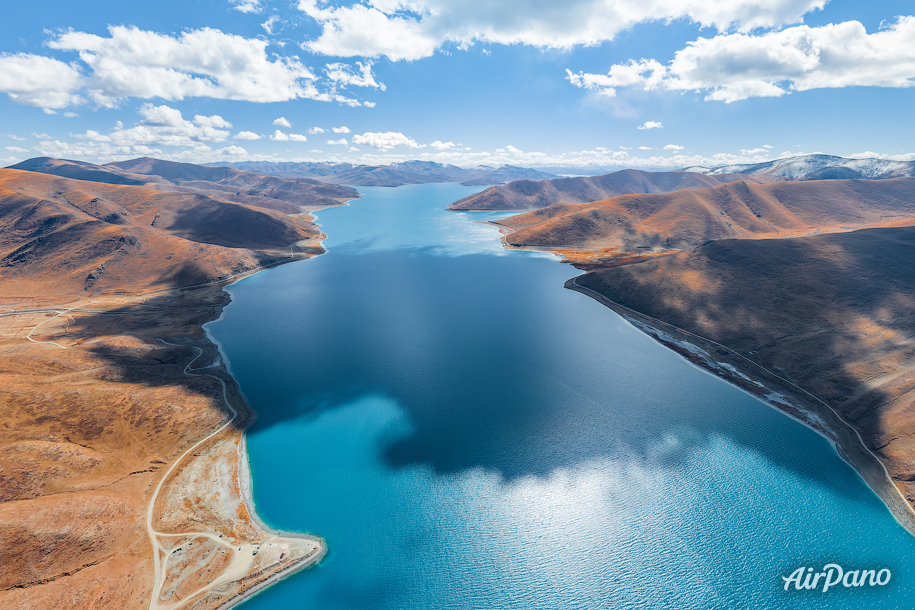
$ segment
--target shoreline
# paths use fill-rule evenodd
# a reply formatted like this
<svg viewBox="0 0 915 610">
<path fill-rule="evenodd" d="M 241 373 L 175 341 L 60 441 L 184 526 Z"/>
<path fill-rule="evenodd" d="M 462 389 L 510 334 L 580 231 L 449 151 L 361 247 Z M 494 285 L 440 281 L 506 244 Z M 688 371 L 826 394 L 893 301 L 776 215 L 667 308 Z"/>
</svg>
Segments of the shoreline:
<svg viewBox="0 0 915 610">
<path fill-rule="evenodd" d="M 277 583 L 299 572 L 318 566 L 328 553 L 327 543 L 321 536 L 308 532 L 294 532 L 275 529 L 266 524 L 257 512 L 253 494 L 253 480 L 247 448 L 247 430 L 258 420 L 258 413 L 251 407 L 231 369 L 231 362 L 220 343 L 211 332 L 209 325 L 222 319 L 226 309 L 234 300 L 229 287 L 243 280 L 270 269 L 289 263 L 307 260 L 328 253 L 323 243 L 327 236 L 323 231 L 314 239 L 316 252 L 301 251 L 297 253 L 291 249 L 297 244 L 290 245 L 290 258 L 241 273 L 230 279 L 217 280 L 209 284 L 223 284 L 218 288 L 228 296 L 227 302 L 220 307 L 218 317 L 199 326 L 207 340 L 215 349 L 219 359 L 218 367 L 231 379 L 248 414 L 243 426 L 238 429 L 239 440 L 237 452 L 237 475 L 241 498 L 250 519 L 258 529 L 267 534 L 278 538 L 302 540 L 317 544 L 318 554 L 300 559 L 252 586 L 237 593 L 217 606 L 214 610 L 227 610 L 244 602 Z M 303 213 L 311 217 L 310 221 L 320 230 L 316 209 L 303 209 Z M 342 207 L 350 205 L 350 201 L 361 199 L 361 197 L 343 201 L 337 206 L 325 207 Z"/>
<path fill-rule="evenodd" d="M 694 365 L 750 394 L 764 403 L 817 433 L 829 441 L 841 459 L 849 465 L 886 507 L 898 523 L 911 534 L 915 536 L 915 511 L 892 480 L 886 467 L 864 443 L 858 431 L 840 416 L 827 404 L 808 392 L 727 347 L 636 311 L 613 301 L 591 289 L 577 284 L 578 275 L 566 281 L 564 287 L 588 296 L 616 313 L 634 327 L 683 357 Z M 752 364 L 752 371 L 748 370 L 747 363 Z"/>
<path fill-rule="evenodd" d="M 323 243 L 328 236 L 321 230 L 308 244 L 297 242 L 290 245 L 288 258 L 278 260 L 225 277 L 198 284 L 144 293 L 136 297 L 147 298 L 160 292 L 187 291 L 209 287 L 225 294 L 227 300 L 218 307 L 218 316 L 196 327 L 204 334 L 203 348 L 213 348 L 217 357 L 211 367 L 233 385 L 244 412 L 238 412 L 223 425 L 227 427 L 224 433 L 216 432 L 213 439 L 207 439 L 205 445 L 215 446 L 220 440 L 237 435 L 238 440 L 234 458 L 239 494 L 249 522 L 263 534 L 286 543 L 300 541 L 314 546 L 316 553 L 293 559 L 292 553 L 286 561 L 290 564 L 248 587 L 238 584 L 242 588 L 217 605 L 211 606 L 216 610 L 227 610 L 244 602 L 276 583 L 296 573 L 315 567 L 326 557 L 328 550 L 326 542 L 321 536 L 312 533 L 283 531 L 268 526 L 257 512 L 253 496 L 253 485 L 247 446 L 247 431 L 259 416 L 251 407 L 231 369 L 231 362 L 220 343 L 211 333 L 209 325 L 223 318 L 226 308 L 234 300 L 229 287 L 243 280 L 270 269 L 289 263 L 302 261 L 328 253 Z M 180 606 L 198 604 L 212 594 L 213 590 L 202 590 L 178 604 Z M 275 564 L 255 571 L 251 570 L 240 578 L 233 579 L 224 584 L 240 583 L 249 578 L 256 577 L 273 568 Z M 171 469 L 160 482 L 165 487 L 177 477 L 177 472 L 194 463 L 193 458 L 172 474 Z M 310 222 L 320 229 L 316 209 L 302 209 L 302 215 L 308 215 Z M 342 201 L 336 206 L 324 207 L 342 207 L 359 198 Z M 205 454 L 202 447 L 194 457 Z M 236 410 L 226 401 L 226 407 L 232 411 Z M 156 599 L 151 599 L 151 607 L 157 605 Z M 244 523 L 244 519 L 236 518 L 235 522 Z M 154 553 L 158 551 L 154 543 Z"/>
</svg>

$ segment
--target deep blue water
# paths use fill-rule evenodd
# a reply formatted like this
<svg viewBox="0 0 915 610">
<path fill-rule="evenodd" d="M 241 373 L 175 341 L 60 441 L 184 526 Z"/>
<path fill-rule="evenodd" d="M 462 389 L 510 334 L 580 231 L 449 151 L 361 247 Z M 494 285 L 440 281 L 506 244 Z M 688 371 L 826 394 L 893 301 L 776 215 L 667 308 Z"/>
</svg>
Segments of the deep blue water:
<svg viewBox="0 0 915 610">
<path fill-rule="evenodd" d="M 448 184 L 394 188 L 364 188 L 365 199 L 319 213 L 329 253 L 252 276 L 232 287 L 233 302 L 209 329 L 223 347 L 243 391 L 261 417 L 248 436 L 255 502 L 262 519 L 276 528 L 322 534 L 331 549 L 322 565 L 281 582 L 244 605 L 245 609 L 470 609 L 915 608 L 915 542 L 826 441 L 808 429 L 666 350 L 593 300 L 561 287 L 576 271 L 547 255 L 502 250 L 495 229 L 478 223 L 496 215 L 445 212 L 442 207 L 475 189 Z M 891 569 L 889 586 L 784 592 L 782 578 L 801 565 L 818 568 L 833 561 L 846 568 Z"/>
</svg>

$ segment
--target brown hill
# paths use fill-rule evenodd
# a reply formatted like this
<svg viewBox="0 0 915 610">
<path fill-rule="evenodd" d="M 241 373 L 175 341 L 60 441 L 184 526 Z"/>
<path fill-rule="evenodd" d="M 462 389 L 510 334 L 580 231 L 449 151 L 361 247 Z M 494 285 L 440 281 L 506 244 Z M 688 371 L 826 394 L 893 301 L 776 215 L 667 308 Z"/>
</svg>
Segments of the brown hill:
<svg viewBox="0 0 915 610">
<path fill-rule="evenodd" d="M 495 223 L 514 231 L 505 240 L 514 246 L 578 249 L 613 248 L 632 251 L 657 247 L 684 249 L 715 239 L 787 237 L 852 229 L 915 216 L 915 178 L 901 178 L 881 181 L 839 180 L 761 184 L 734 182 L 707 189 L 685 190 L 662 194 L 625 195 L 597 202 L 581 204 L 558 204 L 509 218 Z"/>
<path fill-rule="evenodd" d="M 319 236 L 319 231 L 308 221 L 270 210 L 210 198 L 202 195 L 159 191 L 143 187 L 115 185 L 62 178 L 38 173 L 6 169 L 0 171 L 0 274 L 5 294 L 32 294 L 45 289 L 57 295 L 94 293 L 116 288 L 171 286 L 178 275 L 183 283 L 192 284 L 254 268 L 266 260 L 288 255 L 290 244 Z"/>
<path fill-rule="evenodd" d="M 478 211 L 517 210 L 533 210 L 557 203 L 583 203 L 603 200 L 625 194 L 660 193 L 688 189 L 706 188 L 742 178 L 751 182 L 765 182 L 763 179 L 683 172 L 650 172 L 628 169 L 601 176 L 589 177 L 573 177 L 539 181 L 519 180 L 500 186 L 495 186 L 455 202 L 447 207 L 452 210 Z"/>
<path fill-rule="evenodd" d="M 307 178 L 286 178 L 260 175 L 229 168 L 204 166 L 145 158 L 105 164 L 100 166 L 85 162 L 40 157 L 25 161 L 9 168 L 49 174 L 81 180 L 122 185 L 149 185 L 159 190 L 199 194 L 244 204 L 272 209 L 286 213 L 296 213 L 309 209 L 339 205 L 344 201 L 359 198 L 359 193 L 355 189 Z"/>
<path fill-rule="evenodd" d="M 163 191 L 145 186 L 112 184 L 102 170 L 64 163 L 64 171 L 87 170 L 92 181 L 10 169 L 0 170 L 0 405 L 0 608 L 43 610 L 50 608 L 99 608 L 138 609 L 184 607 L 215 610 L 288 571 L 312 564 L 323 555 L 324 543 L 313 537 L 282 537 L 263 531 L 249 510 L 238 461 L 244 457 L 241 431 L 253 418 L 239 390 L 201 325 L 218 317 L 229 296 L 221 288 L 231 279 L 270 264 L 298 259 L 320 251 L 318 244 L 292 244 L 322 235 L 308 219 L 201 195 Z"/>
<path fill-rule="evenodd" d="M 866 467 L 867 456 L 854 453 L 859 441 L 829 412 L 829 406 L 860 433 L 865 444 L 884 464 L 910 503 L 915 499 L 915 376 L 915 268 L 915 227 L 869 229 L 785 240 L 717 240 L 685 252 L 624 267 L 597 271 L 575 278 L 573 283 L 612 301 L 610 305 L 625 315 L 633 314 L 617 305 L 655 319 L 643 321 L 676 336 L 663 322 L 721 344 L 709 345 L 694 337 L 680 335 L 683 340 L 705 347 L 715 359 L 722 353 L 727 364 L 751 378 L 767 380 L 753 362 L 797 385 L 827 404 L 807 400 L 807 407 L 831 427 L 843 448 L 879 492 L 881 472 Z M 722 370 L 715 371 L 759 394 L 767 392 Z M 882 495 L 892 507 L 893 486 L 884 486 Z"/>
</svg>

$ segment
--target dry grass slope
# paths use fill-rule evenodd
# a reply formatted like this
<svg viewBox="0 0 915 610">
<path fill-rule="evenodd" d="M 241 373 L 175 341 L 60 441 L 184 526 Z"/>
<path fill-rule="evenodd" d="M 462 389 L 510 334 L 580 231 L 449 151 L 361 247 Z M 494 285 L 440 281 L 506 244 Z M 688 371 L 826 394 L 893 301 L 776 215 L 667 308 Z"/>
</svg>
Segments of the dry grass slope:
<svg viewBox="0 0 915 610">
<path fill-rule="evenodd" d="M 156 608 L 217 608 L 316 556 L 321 544 L 313 539 L 281 539 L 261 529 L 245 504 L 239 469 L 240 433 L 252 415 L 200 326 L 217 317 L 229 298 L 220 288 L 232 278 L 268 265 L 318 254 L 322 235 L 308 218 L 190 193 L 8 169 L 0 171 L 0 405 L 0 609 L 92 608 L 149 609 L 154 584 L 153 549 L 145 524 L 151 495 L 166 471 L 177 464 L 151 513 L 167 558 Z M 226 429 L 178 463 L 179 456 L 232 418 L 230 408 L 239 414 Z M 246 549 L 240 558 L 229 560 L 228 544 Z M 185 371 L 191 361 L 206 374 Z"/>
</svg>

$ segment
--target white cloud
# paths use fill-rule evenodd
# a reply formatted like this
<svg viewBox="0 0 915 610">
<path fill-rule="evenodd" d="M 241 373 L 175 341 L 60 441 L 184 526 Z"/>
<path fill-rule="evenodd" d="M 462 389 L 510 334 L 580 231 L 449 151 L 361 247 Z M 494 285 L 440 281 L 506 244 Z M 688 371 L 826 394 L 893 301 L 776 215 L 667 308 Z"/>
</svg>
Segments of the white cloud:
<svg viewBox="0 0 915 610">
<path fill-rule="evenodd" d="M 111 26 L 107 37 L 70 30 L 47 43 L 53 49 L 78 52 L 81 61 L 89 67 L 90 73 L 81 84 L 87 88 L 89 96 L 100 105 L 110 107 L 127 97 L 151 98 L 158 97 L 168 100 L 181 100 L 187 97 L 206 97 L 257 102 L 271 102 L 302 98 L 331 100 L 331 95 L 319 93 L 313 84 L 316 76 L 295 58 L 278 57 L 271 61 L 266 52 L 267 40 L 250 39 L 209 28 L 185 31 L 177 37 L 141 30 L 135 27 Z M 56 108 L 72 103 L 69 98 L 57 102 Z M 73 85 L 57 89 L 73 91 Z"/>
<path fill-rule="evenodd" d="M 180 111 L 165 105 L 155 106 L 146 103 L 138 111 L 143 118 L 135 127 L 127 129 L 117 129 L 108 136 L 114 143 L 123 146 L 168 146 L 197 147 L 202 143 L 223 142 L 230 136 L 229 131 L 213 126 L 226 123 L 218 114 L 211 117 L 196 116 L 194 122 L 184 120 Z"/>
<path fill-rule="evenodd" d="M 74 134 L 75 142 L 48 139 L 47 134 L 33 134 L 42 140 L 35 149 L 44 155 L 54 157 L 94 159 L 129 158 L 144 156 L 166 157 L 200 162 L 205 158 L 213 158 L 212 148 L 207 144 L 223 142 L 230 136 L 229 131 L 214 126 L 227 123 L 219 115 L 207 116 L 197 115 L 193 121 L 184 119 L 180 111 L 165 105 L 157 106 L 145 104 L 138 111 L 141 118 L 132 128 L 126 128 L 120 121 L 114 130 L 106 134 L 91 130 L 81 134 Z M 163 147 L 181 148 L 180 152 L 170 154 L 163 151 Z"/>
<path fill-rule="evenodd" d="M 671 144 L 667 144 L 669 145 L 664 146 L 664 150 L 674 151 L 678 151 L 683 150 L 684 147 L 682 146 Z"/>
<path fill-rule="evenodd" d="M 360 149 L 356 147 L 350 147 L 348 150 L 351 152 L 358 152 L 362 149 Z"/>
<path fill-rule="evenodd" d="M 63 116 L 69 118 L 74 118 L 80 116 L 76 113 L 72 112 L 65 112 Z"/>
<path fill-rule="evenodd" d="M 455 148 L 457 145 L 451 141 L 447 142 L 435 141 L 430 144 L 430 146 L 438 150 L 447 150 Z"/>
<path fill-rule="evenodd" d="M 196 124 L 203 127 L 209 127 L 219 129 L 227 129 L 232 127 L 232 124 L 218 115 L 207 116 L 195 115 L 193 122 Z"/>
<path fill-rule="evenodd" d="M 48 115 L 57 115 L 58 113 L 54 110 L 51 109 L 47 107 L 45 107 L 44 109 L 43 107 L 43 112 Z"/>
<path fill-rule="evenodd" d="M 637 127 L 638 130 L 643 130 L 658 129 L 663 128 L 662 122 L 648 121 Z"/>
<path fill-rule="evenodd" d="M 317 134 L 325 133 L 326 129 L 325 131 L 323 128 L 317 127 L 313 127 L 309 129 L 308 128 L 307 133 L 314 135 Z"/>
<path fill-rule="evenodd" d="M 234 9 L 246 13 L 258 13 L 262 11 L 259 0 L 231 0 Z"/>
<path fill-rule="evenodd" d="M 348 142 L 347 142 L 346 138 L 341 138 L 337 140 L 329 140 L 328 139 L 327 144 L 334 145 L 339 145 L 348 146 Z"/>
<path fill-rule="evenodd" d="M 823 7 L 827 0 L 656 0 L 637 2 L 625 0 L 568 0 L 564 2 L 532 2 L 524 0 L 374 0 L 338 7 L 328 6 L 321 0 L 299 0 L 298 8 L 320 25 L 321 33 L 318 38 L 304 43 L 303 47 L 315 53 L 346 57 L 371 57 L 384 55 L 393 60 L 415 60 L 430 56 L 448 42 L 465 49 L 477 42 L 529 45 L 544 48 L 569 48 L 579 45 L 592 46 L 614 38 L 620 32 L 642 22 L 684 19 L 723 31 L 735 28 L 742 31 L 801 22 L 803 14 Z"/>
<path fill-rule="evenodd" d="M 33 136 L 38 139 L 51 139 L 50 135 L 46 133 L 40 133 L 32 132 L 32 136 Z"/>
<path fill-rule="evenodd" d="M 769 150 L 767 150 L 772 148 L 770 147 L 757 147 L 759 148 L 747 149 L 741 149 L 741 154 L 746 155 L 750 155 L 769 154 Z"/>
<path fill-rule="evenodd" d="M 646 90 L 699 91 L 706 93 L 705 99 L 729 103 L 753 97 L 777 97 L 795 91 L 856 86 L 906 88 L 915 85 L 915 16 L 905 16 L 870 35 L 859 21 L 852 21 L 815 27 L 799 26 L 762 34 L 735 33 L 697 39 L 675 54 L 674 58 L 665 66 L 653 58 L 613 65 L 607 75 L 566 72 L 571 83 L 582 88 L 615 92 L 618 87 L 640 86 Z"/>
<path fill-rule="evenodd" d="M 262 28 L 266 31 L 268 35 L 273 35 L 274 31 L 273 30 L 273 26 L 279 21 L 279 17 L 276 15 L 272 15 L 274 16 L 269 17 L 266 21 L 261 24 Z"/>
<path fill-rule="evenodd" d="M 245 156 L 249 153 L 242 147 L 231 145 L 220 149 L 216 153 L 226 156 L 233 157 L 238 157 Z"/>
<path fill-rule="evenodd" d="M 111 141 L 109 137 L 94 130 L 87 130 L 86 134 L 77 134 L 73 137 L 98 142 L 106 142 Z"/>
<path fill-rule="evenodd" d="M 270 136 L 270 139 L 276 141 L 285 141 L 306 142 L 307 138 L 305 135 L 292 133 L 287 134 L 276 129 L 274 134 Z"/>
<path fill-rule="evenodd" d="M 30 151 L 27 149 L 16 146 L 9 146 L 5 147 L 5 149 L 11 152 L 15 152 L 26 153 Z"/>
<path fill-rule="evenodd" d="M 644 146 L 640 146 L 639 145 L 638 150 L 652 150 L 652 148 L 650 147 Z"/>
<path fill-rule="evenodd" d="M 273 125 L 282 126 L 282 127 L 291 128 L 292 124 L 284 117 L 279 117 L 273 121 Z"/>
<path fill-rule="evenodd" d="M 384 151 L 389 150 L 398 146 L 417 149 L 426 146 L 419 144 L 414 140 L 399 132 L 367 132 L 361 135 L 355 135 L 352 139 L 353 144 L 360 145 L 368 145 Z"/>
<path fill-rule="evenodd" d="M 241 140 L 245 140 L 252 141 L 256 140 L 261 139 L 262 136 L 256 133 L 249 131 L 242 131 L 234 136 L 234 139 Z"/>
<path fill-rule="evenodd" d="M 382 83 L 377 83 L 371 70 L 374 63 L 369 61 L 364 63 L 356 62 L 358 69 L 358 73 L 353 67 L 343 63 L 338 63 L 328 64 L 325 68 L 325 73 L 328 79 L 339 86 L 344 87 L 349 85 L 365 87 L 370 87 L 384 91 L 386 90 L 386 86 Z"/>
<path fill-rule="evenodd" d="M 339 126 L 341 127 L 336 127 L 332 128 L 332 132 L 334 133 L 341 134 L 346 134 L 351 133 L 351 131 L 348 127 L 344 126 Z"/>
<path fill-rule="evenodd" d="M 75 92 L 83 86 L 83 76 L 77 67 L 52 58 L 24 53 L 16 54 L 2 53 L 0 57 L 0 92 L 5 93 L 14 101 L 27 105 L 49 109 L 59 109 L 85 101 Z"/>
</svg>

